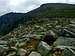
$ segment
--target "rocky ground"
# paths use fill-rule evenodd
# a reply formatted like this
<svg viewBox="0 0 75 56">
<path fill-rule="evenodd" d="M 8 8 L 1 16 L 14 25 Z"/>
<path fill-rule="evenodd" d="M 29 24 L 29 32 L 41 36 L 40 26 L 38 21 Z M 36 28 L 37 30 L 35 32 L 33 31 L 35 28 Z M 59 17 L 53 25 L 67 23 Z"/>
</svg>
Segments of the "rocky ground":
<svg viewBox="0 0 75 56">
<path fill-rule="evenodd" d="M 0 54 L 0 56 L 75 56 L 75 18 L 56 18 L 48 19 L 50 18 L 47 18 L 43 19 L 39 19 L 38 21 L 38 19 L 30 21 L 31 22 L 26 22 L 26 24 L 21 24 L 23 25 L 19 24 L 18 27 L 19 28 L 16 28 L 11 32 L 8 34 L 0 38 L 0 51 L 1 49 Z"/>
</svg>

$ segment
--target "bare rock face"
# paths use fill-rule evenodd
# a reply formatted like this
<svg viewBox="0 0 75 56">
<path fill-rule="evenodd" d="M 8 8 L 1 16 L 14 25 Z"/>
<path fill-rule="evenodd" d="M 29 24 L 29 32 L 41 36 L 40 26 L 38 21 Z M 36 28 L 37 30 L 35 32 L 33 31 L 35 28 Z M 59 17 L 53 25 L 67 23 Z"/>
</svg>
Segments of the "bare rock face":
<svg viewBox="0 0 75 56">
<path fill-rule="evenodd" d="M 35 52 L 31 52 L 29 56 L 41 56 L 40 53 Z"/>
</svg>

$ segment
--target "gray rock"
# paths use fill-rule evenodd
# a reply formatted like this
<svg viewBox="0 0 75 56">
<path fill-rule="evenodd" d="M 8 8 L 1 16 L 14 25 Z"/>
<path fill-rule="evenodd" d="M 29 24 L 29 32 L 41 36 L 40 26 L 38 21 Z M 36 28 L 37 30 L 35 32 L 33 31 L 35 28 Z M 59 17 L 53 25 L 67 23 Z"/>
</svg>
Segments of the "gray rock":
<svg viewBox="0 0 75 56">
<path fill-rule="evenodd" d="M 19 55 L 21 56 L 25 56 L 27 52 L 27 51 L 23 49 L 19 49 L 18 52 Z"/>
<path fill-rule="evenodd" d="M 39 51 L 41 55 L 46 56 L 49 52 L 51 49 L 51 47 L 46 43 L 42 41 L 41 41 L 38 47 L 38 51 Z"/>
<path fill-rule="evenodd" d="M 31 52 L 29 56 L 41 56 L 40 53 L 35 52 Z"/>
<path fill-rule="evenodd" d="M 7 55 L 8 56 L 13 56 L 17 53 L 15 52 L 13 52 Z"/>
<path fill-rule="evenodd" d="M 75 56 L 75 54 L 73 54 L 70 50 L 66 49 L 64 49 L 64 50 L 63 54 L 64 52 L 63 56 Z"/>
<path fill-rule="evenodd" d="M 68 38 L 60 37 L 55 41 L 54 45 L 59 46 L 57 45 L 69 46 L 75 46 L 75 39 L 73 38 Z"/>
<path fill-rule="evenodd" d="M 0 45 L 6 45 L 7 43 L 7 41 L 4 41 L 0 40 Z"/>
<path fill-rule="evenodd" d="M 75 56 L 75 40 L 74 38 L 67 38 L 59 37 L 54 44 L 55 46 L 59 46 L 59 48 L 64 49 L 63 54 L 63 56 Z M 74 50 L 72 50 L 73 48 Z"/>
</svg>

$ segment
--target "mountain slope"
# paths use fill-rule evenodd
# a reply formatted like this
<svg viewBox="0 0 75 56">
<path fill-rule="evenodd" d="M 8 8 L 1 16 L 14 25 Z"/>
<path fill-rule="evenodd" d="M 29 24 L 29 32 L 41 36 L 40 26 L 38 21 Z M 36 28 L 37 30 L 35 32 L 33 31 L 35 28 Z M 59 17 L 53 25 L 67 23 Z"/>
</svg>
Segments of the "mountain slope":
<svg viewBox="0 0 75 56">
<path fill-rule="evenodd" d="M 37 16 L 38 17 L 51 17 L 58 16 L 71 17 L 75 17 L 75 5 L 74 4 L 70 4 L 58 3 L 47 3 L 49 4 L 44 4 L 42 5 L 38 8 L 28 13 L 29 15 L 29 16 L 33 17 Z"/>
<path fill-rule="evenodd" d="M 45 56 L 64 56 L 62 55 L 67 56 L 75 56 L 75 52 L 74 54 L 75 50 L 75 18 L 74 13 L 75 13 L 74 11 L 75 5 L 67 4 L 51 3 L 53 4 L 49 3 L 51 4 L 45 4 L 34 10 L 24 14 L 20 13 L 9 13 L 5 15 L 1 16 L 4 18 L 0 18 L 3 20 L 0 22 L 6 22 L 7 24 L 11 24 L 11 26 L 14 26 L 10 28 L 10 27 L 5 25 L 4 26 L 1 31 L 2 32 L 7 35 L 1 36 L 0 41 L 0 50 L 3 52 L 0 52 L 0 56 L 7 56 L 5 55 L 10 56 L 10 55 L 17 56 L 22 56 L 20 55 L 24 54 L 24 56 L 30 56 L 30 55 L 35 49 L 35 52 L 39 52 L 40 55 Z M 73 10 L 63 12 L 64 10 L 68 10 L 71 9 Z M 8 34 L 4 32 L 7 32 L 4 30 L 7 30 Z M 3 26 L 4 23 L 0 24 Z M 9 29 L 6 29 L 6 27 L 8 27 Z M 32 56 L 35 54 L 33 52 L 33 55 Z M 5 20 L 6 18 L 7 20 L 7 21 Z M 3 29 L 4 27 L 5 29 Z M 8 30 L 10 29 L 10 31 Z M 72 15 L 69 15 L 70 14 Z"/>
<path fill-rule="evenodd" d="M 5 34 L 12 30 L 14 27 L 17 27 L 17 25 L 20 21 L 20 19 L 21 21 L 24 16 L 24 14 L 20 13 L 11 13 L 13 12 L 6 14 L 0 17 L 0 34 L 4 35 Z"/>
<path fill-rule="evenodd" d="M 13 12 L 3 15 L 4 16 L 0 16 L 0 35 L 4 35 L 8 33 L 13 30 L 13 29 L 18 27 L 18 24 L 23 24 L 23 23 L 31 21 L 32 19 L 36 19 L 37 17 L 38 21 L 40 17 L 41 19 L 44 18 L 59 17 L 57 18 L 62 17 L 75 17 L 75 5 L 74 4 L 70 4 L 58 3 L 46 3 L 48 4 L 44 4 L 42 5 L 38 8 L 27 13 L 11 13 Z"/>
</svg>

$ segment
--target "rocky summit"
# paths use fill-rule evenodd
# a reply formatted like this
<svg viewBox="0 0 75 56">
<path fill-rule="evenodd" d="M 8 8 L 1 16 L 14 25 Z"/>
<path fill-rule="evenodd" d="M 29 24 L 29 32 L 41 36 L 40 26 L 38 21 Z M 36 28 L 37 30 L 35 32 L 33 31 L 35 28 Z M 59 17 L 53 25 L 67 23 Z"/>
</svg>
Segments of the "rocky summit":
<svg viewBox="0 0 75 56">
<path fill-rule="evenodd" d="M 66 4 L 62 3 L 64 4 L 58 3 L 47 3 L 49 4 L 44 4 L 42 5 L 38 8 L 34 10 L 27 13 L 21 14 L 23 13 L 9 13 L 4 15 L 0 17 L 0 26 L 1 24 L 0 29 L 0 56 L 75 56 L 75 15 L 74 17 L 75 13 L 75 5 L 73 4 Z"/>
</svg>

